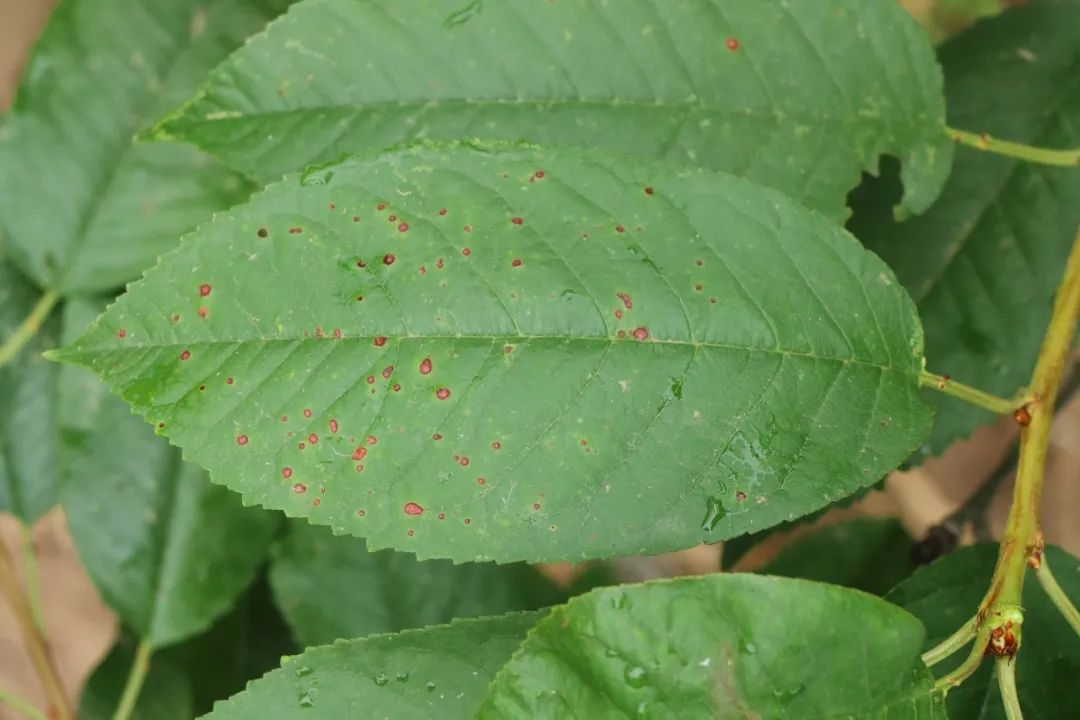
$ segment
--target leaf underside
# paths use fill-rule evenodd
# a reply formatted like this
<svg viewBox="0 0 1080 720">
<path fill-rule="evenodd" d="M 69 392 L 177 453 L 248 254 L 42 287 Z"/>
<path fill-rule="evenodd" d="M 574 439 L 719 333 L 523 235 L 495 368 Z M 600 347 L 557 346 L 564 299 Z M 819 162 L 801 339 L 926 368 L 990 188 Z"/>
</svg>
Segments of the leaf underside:
<svg viewBox="0 0 1080 720">
<path fill-rule="evenodd" d="M 204 227 L 117 302 L 81 340 L 56 356 L 89 366 L 215 478 L 257 503 L 368 538 L 371 550 L 388 546 L 456 560 L 547 560 L 658 552 L 738 535 L 810 512 L 876 481 L 917 447 L 932 418 L 917 389 L 922 336 L 913 306 L 886 266 L 835 226 L 778 194 L 723 175 L 589 153 L 483 147 L 418 148 L 369 160 L 350 160 L 280 184 Z"/>
<path fill-rule="evenodd" d="M 355 638 L 445 623 L 457 618 L 497 615 L 512 611 L 536 609 L 566 600 L 567 597 L 530 565 L 518 564 L 501 566 L 476 563 L 456 565 L 444 560 L 417 561 L 412 555 L 390 551 L 368 552 L 362 539 L 332 535 L 327 528 L 294 521 L 272 555 L 270 575 L 275 600 L 301 646 L 327 644 L 341 638 Z"/>
<path fill-rule="evenodd" d="M 380 149 L 416 139 L 447 140 L 479 138 L 593 146 L 732 172 L 782 191 L 836 218 L 845 215 L 845 194 L 857 183 L 860 169 L 874 169 L 882 153 L 902 158 L 907 191 L 901 209 L 919 213 L 933 201 L 948 173 L 953 149 L 943 132 L 942 77 L 926 35 L 893 0 L 833 0 L 826 11 L 818 0 L 710 0 L 625 0 L 607 4 L 590 0 L 473 2 L 462 12 L 436 1 L 391 4 L 350 0 L 310 0 L 300 3 L 215 70 L 196 98 L 158 124 L 156 136 L 191 142 L 265 182 L 350 152 Z"/>
<path fill-rule="evenodd" d="M 945 718 L 943 703 L 930 692 L 931 676 L 918 658 L 924 632 L 917 620 L 898 608 L 858 592 L 816 583 L 740 574 L 656 582 L 594 591 L 554 610 L 531 631 L 521 648 L 497 676 L 476 718 L 650 717 L 694 720 L 718 718 L 859 718 L 923 720 Z"/>
</svg>

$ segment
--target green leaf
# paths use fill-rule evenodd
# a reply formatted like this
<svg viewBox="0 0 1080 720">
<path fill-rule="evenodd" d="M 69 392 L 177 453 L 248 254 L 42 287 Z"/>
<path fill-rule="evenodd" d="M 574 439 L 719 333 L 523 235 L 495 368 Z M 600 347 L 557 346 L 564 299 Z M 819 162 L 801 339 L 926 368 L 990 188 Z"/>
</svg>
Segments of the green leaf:
<svg viewBox="0 0 1080 720">
<path fill-rule="evenodd" d="M 188 720 L 195 716 L 190 686 L 182 670 L 161 658 L 155 657 L 151 663 L 149 671 L 129 720 Z M 134 651 L 132 647 L 121 644 L 114 647 L 98 667 L 94 670 L 80 696 L 78 717 L 82 720 L 108 720 L 113 717 L 130 671 L 134 661 Z"/>
<path fill-rule="evenodd" d="M 236 720 L 263 717 L 276 719 L 316 717 L 327 720 L 345 720 L 358 717 L 383 718 L 436 718 L 454 720 L 470 718 L 483 697 L 489 682 L 522 641 L 528 629 L 542 616 L 537 613 L 522 613 L 493 618 L 456 621 L 448 625 L 347 641 L 310 649 L 285 661 L 282 667 L 251 683 L 245 691 L 216 706 L 207 720 Z"/>
<path fill-rule="evenodd" d="M 958 152 L 953 172 L 939 201 L 925 216 L 897 225 L 887 213 L 893 198 L 884 186 L 869 192 L 851 225 L 857 236 L 887 261 L 918 303 L 925 326 L 928 364 L 932 370 L 1007 397 L 1028 381 L 1051 310 L 1052 295 L 1080 221 L 1080 174 L 1074 169 L 1041 166 L 966 149 Z M 946 71 L 950 125 L 1041 146 L 1062 148 L 1080 146 L 1080 62 L 1075 51 L 1080 41 L 1080 1 L 1038 2 L 984 22 L 945 46 L 940 54 Z M 979 425 L 995 419 L 991 414 L 961 401 L 943 400 L 924 453 L 938 453 Z"/>
<path fill-rule="evenodd" d="M 190 141 L 266 183 L 311 164 L 335 159 L 343 153 L 377 150 L 415 139 L 447 140 L 480 138 L 582 145 L 669 159 L 732 172 L 780 190 L 832 216 L 843 217 L 845 195 L 857 182 L 860 168 L 876 167 L 878 156 L 887 152 L 903 159 L 907 192 L 902 208 L 918 213 L 932 203 L 949 171 L 952 147 L 944 135 L 940 72 L 926 36 L 894 0 L 834 0 L 827 9 L 814 0 L 710 0 L 621 0 L 617 4 L 590 0 L 469 2 L 416 1 L 403 5 L 344 0 L 306 0 L 219 66 L 193 100 L 160 123 L 155 136 Z"/>
<path fill-rule="evenodd" d="M 341 638 L 354 638 L 444 623 L 453 619 L 501 614 L 515 610 L 530 610 L 564 601 L 567 597 L 528 564 L 504 566 L 472 563 L 458 565 L 442 560 L 418 561 L 411 555 L 389 551 L 369 553 L 361 539 L 333 536 L 328 529 L 294 521 L 274 552 L 270 575 L 275 598 L 301 646 L 323 645 Z"/>
<path fill-rule="evenodd" d="M 136 276 L 161 253 L 175 245 L 177 236 L 205 217 L 246 197 L 250 190 L 245 180 L 189 147 L 173 143 L 131 146 L 131 137 L 166 106 L 190 93 L 206 71 L 287 5 L 283 0 L 149 0 L 133 4 L 124 0 L 65 0 L 56 10 L 29 63 L 11 116 L 0 127 L 0 228 L 14 260 L 39 286 L 65 291 L 95 292 L 111 289 Z"/>
<path fill-rule="evenodd" d="M 858 589 L 882 596 L 911 573 L 914 568 L 909 558 L 912 540 L 896 519 L 859 518 L 847 521 L 819 530 L 787 547 L 759 572 L 763 574 L 802 578 Z"/>
<path fill-rule="evenodd" d="M 94 429 L 85 436 L 60 490 L 71 533 L 82 561 L 105 601 L 139 637 L 156 648 L 177 642 L 208 627 L 214 619 L 228 610 L 251 580 L 267 552 L 276 523 L 274 516 L 244 507 L 224 489 L 210 484 L 202 471 L 181 461 L 179 451 L 169 447 L 116 398 L 107 398 L 94 419 Z"/>
<path fill-rule="evenodd" d="M 930 676 L 918 657 L 924 633 L 918 621 L 900 609 L 862 593 L 810 582 L 738 574 L 709 576 L 603 589 L 571 600 L 539 622 L 511 661 L 499 672 L 476 718 L 650 717 L 663 718 L 798 718 L 807 720 L 831 718 L 945 718 L 942 702 L 930 693 Z"/>
<path fill-rule="evenodd" d="M 247 683 L 278 667 L 282 657 L 299 651 L 282 617 L 275 607 L 265 572 L 260 572 L 255 581 L 239 599 L 231 610 L 217 620 L 211 628 L 199 635 L 154 655 L 154 662 L 163 659 L 183 670 L 191 686 L 196 716 L 210 712 L 215 703 L 243 690 Z"/>
<path fill-rule="evenodd" d="M 56 390 L 57 367 L 41 357 L 41 353 L 56 346 L 60 335 L 60 322 L 55 313 L 10 362 L 0 368 L 0 496 L 0 510 L 11 513 L 27 524 L 31 524 L 56 503 L 59 443 L 55 427 L 59 411 Z M 39 295 L 28 281 L 9 263 L 0 258 L 0 343 L 7 339 L 29 314 Z"/>
<path fill-rule="evenodd" d="M 302 181 L 287 180 L 205 227 L 121 298 L 79 342 L 55 356 L 89 366 L 215 478 L 256 503 L 369 539 L 370 550 L 390 547 L 459 560 L 557 560 L 657 552 L 728 538 L 812 511 L 874 482 L 917 447 L 932 418 L 917 389 L 922 339 L 914 308 L 885 265 L 830 222 L 774 192 L 720 174 L 576 151 L 483 148 L 414 149 L 325 167 Z"/>
<path fill-rule="evenodd" d="M 1062 718 L 1063 709 L 1080 707 L 1080 686 L 1075 682 L 1080 673 L 1080 650 L 1076 635 L 1033 577 L 1026 581 L 1023 596 L 1023 646 L 1016 658 L 1017 684 L 1024 717 L 1030 720 Z M 923 622 L 928 632 L 924 650 L 933 647 L 950 635 L 975 614 L 990 582 L 998 554 L 997 545 L 983 545 L 961 549 L 918 571 L 891 592 L 886 598 L 910 611 Z M 947 702 L 950 720 L 990 720 L 1005 717 L 991 660 L 987 659 L 977 673 L 949 693 Z M 1046 547 L 1045 555 L 1056 577 L 1068 596 L 1080 599 L 1080 560 L 1055 547 Z M 954 668 L 967 655 L 969 647 L 934 668 L 939 676 Z"/>
</svg>

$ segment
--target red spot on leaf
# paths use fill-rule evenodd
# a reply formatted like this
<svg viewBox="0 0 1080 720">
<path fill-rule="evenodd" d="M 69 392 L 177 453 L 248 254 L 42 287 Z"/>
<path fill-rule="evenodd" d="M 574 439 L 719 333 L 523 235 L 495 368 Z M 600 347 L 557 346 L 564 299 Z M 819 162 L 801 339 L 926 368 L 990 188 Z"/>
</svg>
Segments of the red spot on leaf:
<svg viewBox="0 0 1080 720">
<path fill-rule="evenodd" d="M 644 189 L 645 194 L 650 195 L 650 196 L 654 194 L 654 188 L 650 186 L 646 186 Z"/>
<path fill-rule="evenodd" d="M 310 418 L 312 415 L 312 410 L 308 408 L 307 408 L 303 410 L 303 413 L 304 417 Z"/>
<path fill-rule="evenodd" d="M 443 437 L 442 434 L 438 433 L 434 433 L 431 438 L 436 441 L 440 441 Z"/>
<path fill-rule="evenodd" d="M 409 502 L 404 505 L 403 510 L 407 515 L 414 516 L 418 516 L 422 514 L 425 510 L 420 505 L 414 502 Z"/>
<path fill-rule="evenodd" d="M 387 340 L 386 336 L 376 336 L 374 339 L 374 346 L 381 347 L 385 345 Z"/>
<path fill-rule="evenodd" d="M 200 286 L 199 291 L 200 295 L 204 297 L 209 295 L 211 293 L 212 289 L 210 285 L 205 283 Z"/>
<path fill-rule="evenodd" d="M 184 361 L 188 360 L 191 356 L 191 355 L 190 351 L 185 349 L 185 350 L 181 352 L 180 356 L 180 360 Z"/>
<path fill-rule="evenodd" d="M 646 340 L 649 336 L 648 330 L 644 327 L 637 327 L 633 332 L 633 337 L 637 340 L 641 341 Z"/>
<path fill-rule="evenodd" d="M 366 443 L 370 445 L 373 445 L 378 443 L 377 438 L 373 435 L 368 435 L 366 438 Z"/>
<path fill-rule="evenodd" d="M 329 421 L 329 428 L 331 433 L 337 433 L 339 429 L 339 425 L 335 418 L 331 418 Z"/>
<path fill-rule="evenodd" d="M 281 473 L 284 479 L 288 479 L 292 477 L 293 471 L 291 467 L 284 467 Z"/>
<path fill-rule="evenodd" d="M 486 478 L 482 477 L 478 477 L 476 481 L 477 481 L 477 484 L 482 486 L 486 484 Z"/>
<path fill-rule="evenodd" d="M 383 379 L 389 379 L 394 371 L 394 366 L 390 365 L 383 369 L 382 373 Z"/>
<path fill-rule="evenodd" d="M 448 212 L 446 208 L 440 208 L 438 212 L 439 217 L 440 216 L 446 216 Z"/>
<path fill-rule="evenodd" d="M 226 380 L 226 383 L 230 385 L 234 384 L 234 378 L 230 377 L 229 376 Z"/>
<path fill-rule="evenodd" d="M 117 334 L 118 338 L 122 339 L 126 337 L 127 333 L 125 328 L 121 328 L 117 330 Z"/>
<path fill-rule="evenodd" d="M 424 375 L 430 374 L 433 368 L 432 363 L 430 357 L 426 357 L 419 365 L 419 372 Z"/>
<path fill-rule="evenodd" d="M 395 256 L 391 253 L 387 253 L 383 258 L 383 263 L 388 266 L 392 265 L 396 260 Z"/>
<path fill-rule="evenodd" d="M 444 400 L 450 397 L 451 392 L 448 388 L 442 387 L 437 389 L 435 395 L 440 400 Z"/>
<path fill-rule="evenodd" d="M 205 307 L 200 307 L 197 312 L 198 316 L 203 319 L 207 318 L 208 313 L 208 309 Z"/>
<path fill-rule="evenodd" d="M 248 444 L 249 440 L 248 436 L 245 434 L 241 434 L 236 437 L 236 443 L 241 446 L 244 446 Z"/>
<path fill-rule="evenodd" d="M 466 247 L 462 249 L 462 255 L 467 257 L 471 255 L 471 249 L 468 247 Z"/>
<path fill-rule="evenodd" d="M 366 456 L 368 452 L 366 448 L 362 446 L 358 446 L 353 452 L 351 456 L 351 460 L 357 461 L 361 460 Z"/>
<path fill-rule="evenodd" d="M 511 263 L 512 267 L 520 267 L 522 264 L 522 260 L 517 258 L 514 258 Z"/>
<path fill-rule="evenodd" d="M 302 483 L 296 483 L 293 487 L 293 491 L 298 494 L 306 493 L 307 486 Z"/>
<path fill-rule="evenodd" d="M 624 305 L 626 309 L 633 309 L 633 303 L 630 295 L 626 293 L 622 292 L 616 293 L 617 298 L 621 300 Z"/>
<path fill-rule="evenodd" d="M 501 442 L 497 441 L 491 442 L 491 446 L 493 450 L 497 450 L 501 449 Z"/>
<path fill-rule="evenodd" d="M 731 51 L 737 51 L 740 46 L 739 42 L 736 38 L 732 37 L 728 37 L 725 42 L 726 47 Z"/>
<path fill-rule="evenodd" d="M 511 220 L 512 224 L 519 226 L 523 225 L 524 221 L 522 217 L 512 217 Z"/>
</svg>

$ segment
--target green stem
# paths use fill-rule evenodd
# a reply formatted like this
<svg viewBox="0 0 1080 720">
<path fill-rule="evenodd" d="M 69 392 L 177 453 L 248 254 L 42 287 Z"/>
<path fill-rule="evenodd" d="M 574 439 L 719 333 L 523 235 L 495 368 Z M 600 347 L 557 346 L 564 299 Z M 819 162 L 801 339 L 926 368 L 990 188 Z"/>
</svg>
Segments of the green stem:
<svg viewBox="0 0 1080 720">
<path fill-rule="evenodd" d="M 1032 553 L 1041 550 L 1042 543 L 1039 529 L 1039 512 L 1046 457 L 1056 398 L 1080 313 L 1080 232 L 1075 239 L 1055 301 L 1052 317 L 1045 336 L 1030 387 L 1034 400 L 1029 407 L 1030 423 L 1021 433 L 1019 464 L 1012 502 L 995 572 L 989 590 L 982 606 L 984 617 L 1005 608 L 1022 606 L 1022 587 Z"/>
<path fill-rule="evenodd" d="M 946 127 L 946 133 L 956 142 L 979 150 L 1040 164 L 1067 167 L 1074 167 L 1080 164 L 1080 148 L 1064 150 L 1057 150 L 1034 147 L 1018 143 L 996 139 L 985 133 L 974 133 Z"/>
<path fill-rule="evenodd" d="M 977 629 L 975 618 L 969 620 L 955 632 L 939 644 L 922 655 L 922 660 L 927 667 L 931 667 L 955 653 L 975 637 Z"/>
<path fill-rule="evenodd" d="M 1015 674 L 1015 659 L 1002 657 L 997 659 L 996 664 L 997 675 L 999 683 L 1000 692 L 1003 702 L 1007 720 L 1023 720 L 1016 687 Z"/>
<path fill-rule="evenodd" d="M 141 641 L 137 648 L 135 658 L 124 688 L 118 707 L 113 716 L 113 720 L 128 720 L 133 712 L 150 666 L 150 659 L 153 648 L 145 641 Z"/>
<path fill-rule="evenodd" d="M 16 711 L 21 713 L 32 720 L 46 720 L 45 715 L 27 701 L 11 693 L 0 690 L 0 704 L 5 704 L 11 707 Z"/>
<path fill-rule="evenodd" d="M 26 524 L 20 523 L 20 530 L 22 542 L 23 561 L 27 600 L 30 606 L 34 621 L 39 631 L 43 637 L 47 637 L 44 618 L 43 605 L 38 568 L 31 529 Z"/>
<path fill-rule="evenodd" d="M 41 296 L 30 313 L 9 337 L 5 339 L 0 347 L 0 367 L 4 366 L 14 358 L 22 347 L 37 333 L 46 318 L 59 299 L 59 293 L 53 289 Z"/>
<path fill-rule="evenodd" d="M 973 647 L 968 656 L 956 669 L 936 681 L 934 689 L 946 693 L 951 689 L 961 684 L 977 670 L 983 658 L 985 649 L 989 640 L 991 628 L 985 624 L 977 630 Z"/>
<path fill-rule="evenodd" d="M 1035 569 L 1035 575 L 1043 588 L 1054 604 L 1070 624 L 1075 632 L 1080 636 L 1080 613 L 1057 582 L 1051 572 L 1044 552 L 1039 564 Z"/>
<path fill-rule="evenodd" d="M 1014 399 L 1004 399 L 978 389 L 953 380 L 946 375 L 938 375 L 929 371 L 923 370 L 920 375 L 919 381 L 921 386 L 934 389 L 990 411 L 996 414 L 1009 414 L 1024 406 L 1030 399 L 1026 394 L 1020 394 Z"/>
</svg>

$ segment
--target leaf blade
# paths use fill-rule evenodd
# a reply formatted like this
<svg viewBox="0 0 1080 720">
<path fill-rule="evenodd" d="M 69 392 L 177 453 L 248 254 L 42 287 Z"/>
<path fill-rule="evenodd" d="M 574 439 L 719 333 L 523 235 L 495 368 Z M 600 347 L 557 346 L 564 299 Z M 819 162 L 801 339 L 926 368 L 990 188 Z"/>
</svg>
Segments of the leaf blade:
<svg viewBox="0 0 1080 720">
<path fill-rule="evenodd" d="M 931 418 L 916 389 L 922 354 L 918 318 L 886 267 L 827 221 L 776 194 L 719 174 L 571 151 L 465 147 L 414 149 L 322 168 L 299 183 L 287 181 L 204 229 L 122 298 L 80 342 L 55 356 L 89 365 L 216 477 L 255 502 L 368 538 L 371 549 L 389 547 L 462 560 L 568 559 L 659 551 L 732 536 L 803 514 L 876 481 L 915 445 Z M 163 323 L 160 308 L 187 320 Z M 237 309 L 234 303 L 258 303 L 258 311 Z"/>
<path fill-rule="evenodd" d="M 481 4 L 458 22 L 442 3 L 413 3 L 408 10 L 346 0 L 312 0 L 300 4 L 216 70 L 197 96 L 158 125 L 157 137 L 190 141 L 265 182 L 345 153 L 378 150 L 420 138 L 454 140 L 475 138 L 583 145 L 662 158 L 733 172 L 783 191 L 834 217 L 844 216 L 844 194 L 855 184 L 860 167 L 872 167 L 883 152 L 903 157 L 908 194 L 901 206 L 915 213 L 930 205 L 947 173 L 953 147 L 942 134 L 941 78 L 925 35 L 895 3 L 846 0 L 823 12 L 815 2 L 623 2 L 617 7 L 583 1 L 540 4 L 523 1 Z"/>
<path fill-rule="evenodd" d="M 929 674 L 918 658 L 924 632 L 916 620 L 901 609 L 859 593 L 810 582 L 738 574 L 689 578 L 599 590 L 572 600 L 536 624 L 513 659 L 500 671 L 476 717 L 485 719 L 506 717 L 563 718 L 570 707 L 578 716 L 619 717 L 645 713 L 661 718 L 770 717 L 945 718 L 941 702 L 932 696 Z M 836 628 L 840 616 L 857 634 Z M 829 663 L 819 662 L 826 652 Z"/>
<path fill-rule="evenodd" d="M 372 717 L 438 717 L 452 720 L 471 717 L 491 678 L 509 657 L 541 613 L 522 613 L 493 618 L 455 621 L 449 625 L 349 641 L 313 648 L 286 660 L 282 667 L 249 684 L 245 691 L 218 705 L 206 718 L 213 720 L 269 715 L 276 718 L 309 717 L 312 708 L 325 718 L 352 718 L 359 706 Z"/>
<path fill-rule="evenodd" d="M 459 565 L 437 560 L 419 561 L 406 554 L 389 551 L 368 552 L 360 539 L 332 536 L 326 528 L 293 521 L 285 537 L 276 546 L 271 560 L 270 580 L 276 602 L 301 646 L 324 645 L 343 638 L 355 638 L 447 623 L 454 619 L 499 615 L 513 611 L 534 610 L 566 600 L 566 596 L 536 570 L 524 564 L 505 566 L 470 563 Z"/>
<path fill-rule="evenodd" d="M 283 0 L 149 1 L 134 7 L 121 1 L 93 2 L 74 0 L 58 7 L 35 49 L 11 114 L 0 128 L 0 220 L 12 260 L 40 287 L 72 292 L 99 293 L 121 286 L 175 243 L 175 237 L 212 212 L 244 199 L 251 189 L 245 180 L 192 148 L 175 143 L 133 147 L 130 137 L 161 109 L 160 102 L 189 94 L 204 72 L 287 4 Z"/>
</svg>

